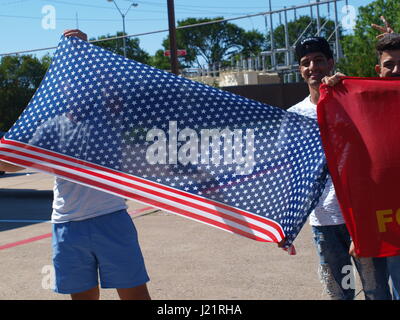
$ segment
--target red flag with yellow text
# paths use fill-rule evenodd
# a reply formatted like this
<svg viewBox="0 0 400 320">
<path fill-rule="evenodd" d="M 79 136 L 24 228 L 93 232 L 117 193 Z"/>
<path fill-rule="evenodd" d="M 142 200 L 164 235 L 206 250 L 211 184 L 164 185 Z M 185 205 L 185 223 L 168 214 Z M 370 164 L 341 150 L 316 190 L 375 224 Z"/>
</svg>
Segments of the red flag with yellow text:
<svg viewBox="0 0 400 320">
<path fill-rule="evenodd" d="M 321 95 L 318 105 L 318 120 L 329 170 L 333 180 L 337 196 L 348 228 L 355 245 L 355 251 L 359 256 L 368 257 L 379 257 L 400 255 L 400 80 L 393 78 L 356 78 L 346 77 L 341 83 L 333 87 L 321 85 Z"/>
</svg>

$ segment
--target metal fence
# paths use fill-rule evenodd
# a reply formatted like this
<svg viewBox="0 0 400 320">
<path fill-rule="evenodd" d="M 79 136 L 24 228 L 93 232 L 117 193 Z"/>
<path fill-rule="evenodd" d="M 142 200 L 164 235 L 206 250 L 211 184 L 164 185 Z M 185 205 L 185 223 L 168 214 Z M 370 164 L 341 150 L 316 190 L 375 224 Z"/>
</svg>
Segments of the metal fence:
<svg viewBox="0 0 400 320">
<path fill-rule="evenodd" d="M 215 63 L 211 65 L 205 65 L 199 68 L 189 68 L 182 71 L 183 76 L 196 78 L 201 77 L 219 77 L 221 72 L 235 72 L 248 71 L 275 72 L 279 74 L 283 83 L 303 82 L 298 70 L 299 65 L 295 58 L 295 46 L 308 31 L 315 30 L 315 36 L 319 36 L 326 26 L 326 24 L 329 20 L 334 21 L 334 31 L 326 38 L 331 45 L 336 61 L 340 60 L 343 56 L 340 44 L 340 24 L 338 16 L 338 2 L 343 2 L 347 7 L 349 0 L 315 0 L 315 2 L 297 6 L 286 7 L 276 10 L 272 10 L 272 5 L 271 0 L 268 0 L 269 6 L 269 11 L 264 13 L 267 33 L 270 38 L 270 50 L 261 52 L 258 56 L 245 57 L 241 56 L 238 60 L 232 57 L 229 65 L 222 67 L 222 63 Z M 294 42 L 290 44 L 288 25 L 289 21 L 288 16 L 292 16 L 294 20 L 297 20 L 299 9 L 308 10 L 311 21 L 307 27 L 299 34 Z M 284 25 L 285 38 L 285 47 L 281 48 L 277 46 L 274 37 L 274 21 L 279 21 L 279 25 Z M 321 24 L 321 9 L 325 7 L 328 14 L 325 23 Z M 278 59 L 279 55 L 284 55 L 284 59 Z"/>
</svg>

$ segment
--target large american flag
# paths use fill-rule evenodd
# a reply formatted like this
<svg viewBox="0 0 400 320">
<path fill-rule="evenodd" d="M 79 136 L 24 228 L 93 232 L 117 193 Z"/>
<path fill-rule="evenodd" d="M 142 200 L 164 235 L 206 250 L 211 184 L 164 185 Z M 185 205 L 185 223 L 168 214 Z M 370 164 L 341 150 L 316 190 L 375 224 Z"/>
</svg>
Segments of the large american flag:
<svg viewBox="0 0 400 320">
<path fill-rule="evenodd" d="M 75 182 L 143 203 L 237 234 L 260 241 L 279 242 L 286 237 L 288 246 L 293 242 L 317 202 L 325 183 L 326 167 L 317 124 L 314 120 L 226 92 L 125 58 L 76 38 L 62 37 L 52 63 L 38 90 L 16 123 L 0 142 L 0 158 L 11 163 L 32 168 Z"/>
</svg>

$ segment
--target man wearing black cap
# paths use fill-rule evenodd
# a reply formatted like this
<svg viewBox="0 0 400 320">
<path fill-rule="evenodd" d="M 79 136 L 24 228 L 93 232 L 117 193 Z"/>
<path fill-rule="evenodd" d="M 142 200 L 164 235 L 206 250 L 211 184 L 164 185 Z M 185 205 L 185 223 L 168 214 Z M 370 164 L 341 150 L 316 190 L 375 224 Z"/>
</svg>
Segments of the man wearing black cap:
<svg viewBox="0 0 400 320">
<path fill-rule="evenodd" d="M 332 181 L 329 175 L 326 186 L 317 206 L 310 215 L 310 223 L 313 231 L 314 241 L 320 260 L 319 275 L 326 291 L 332 300 L 352 300 L 355 296 L 354 280 L 350 281 L 353 271 L 349 250 L 351 239 L 339 206 Z M 296 53 L 299 64 L 299 69 L 302 77 L 308 85 L 310 95 L 287 111 L 298 113 L 316 119 L 317 115 L 317 104 L 320 95 L 319 88 L 323 78 L 331 75 L 334 65 L 333 54 L 328 42 L 324 38 L 318 37 L 311 37 L 303 40 L 296 45 Z M 386 266 L 385 261 L 372 258 L 354 258 L 355 265 L 359 273 L 366 299 L 391 299 L 387 281 Z"/>
<path fill-rule="evenodd" d="M 333 54 L 328 43 L 324 38 L 318 37 L 310 37 L 312 38 L 307 38 L 298 43 L 296 47 L 296 54 L 299 64 L 299 68 L 301 75 L 309 87 L 310 97 L 311 102 L 315 105 L 317 104 L 319 97 L 319 87 L 323 78 L 330 75 L 334 67 Z"/>
</svg>

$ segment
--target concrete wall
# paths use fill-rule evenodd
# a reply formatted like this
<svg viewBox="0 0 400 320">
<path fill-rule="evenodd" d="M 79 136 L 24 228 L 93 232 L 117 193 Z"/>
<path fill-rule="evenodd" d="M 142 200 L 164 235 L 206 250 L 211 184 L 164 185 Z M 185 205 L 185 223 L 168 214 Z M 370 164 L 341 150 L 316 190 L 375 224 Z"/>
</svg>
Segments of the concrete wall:
<svg viewBox="0 0 400 320">
<path fill-rule="evenodd" d="M 273 106 L 282 108 L 286 109 L 304 99 L 309 93 L 306 83 L 288 83 L 286 84 L 263 84 L 255 85 L 235 86 L 221 87 L 220 89 L 240 95 L 244 97 L 265 103 Z"/>
<path fill-rule="evenodd" d="M 247 85 L 268 84 L 276 84 L 281 82 L 280 76 L 276 73 L 268 73 L 257 71 L 243 71 L 239 72 L 221 72 L 219 78 L 218 82 L 220 87 L 235 86 Z"/>
</svg>

